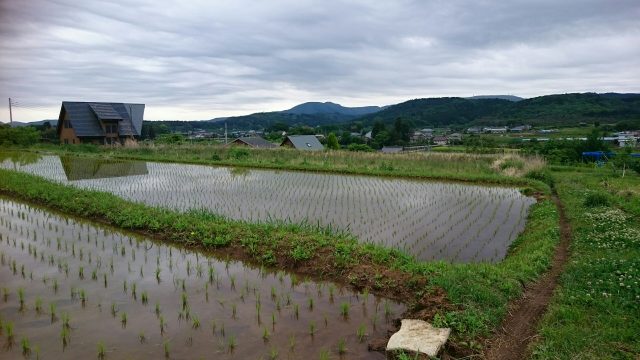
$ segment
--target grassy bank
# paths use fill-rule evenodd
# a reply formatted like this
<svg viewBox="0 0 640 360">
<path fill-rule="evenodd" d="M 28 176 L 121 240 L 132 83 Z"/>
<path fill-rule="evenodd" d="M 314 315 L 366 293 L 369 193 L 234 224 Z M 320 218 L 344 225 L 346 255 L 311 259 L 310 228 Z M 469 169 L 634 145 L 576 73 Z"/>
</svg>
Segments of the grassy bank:
<svg viewBox="0 0 640 360">
<path fill-rule="evenodd" d="M 255 224 L 231 220 L 204 211 L 175 212 L 130 202 L 106 193 L 83 190 L 51 182 L 35 176 L 0 169 L 0 191 L 6 195 L 33 202 L 70 214 L 98 220 L 116 226 L 145 233 L 163 239 L 217 251 L 220 256 L 249 261 L 351 285 L 357 288 L 367 288 L 375 293 L 400 300 L 410 305 L 410 316 L 432 320 L 439 326 L 451 326 L 454 330 L 454 341 L 465 349 L 479 350 L 479 344 L 472 339 L 485 335 L 500 322 L 506 312 L 508 302 L 521 294 L 523 285 L 537 278 L 549 266 L 554 247 L 558 241 L 558 218 L 556 209 L 550 201 L 544 200 L 532 207 L 526 229 L 513 244 L 508 257 L 499 264 L 450 264 L 442 262 L 419 262 L 397 251 L 373 245 L 361 244 L 348 234 L 336 234 L 322 229 L 286 224 Z"/>
<path fill-rule="evenodd" d="M 141 145 L 135 148 L 120 148 L 85 146 L 42 146 L 31 150 L 52 152 L 61 155 L 70 155 L 166 162 L 290 170 L 296 170 L 352 174 L 446 180 L 544 188 L 544 185 L 523 177 L 508 176 L 516 172 L 522 174 L 545 165 L 538 160 L 521 157 L 520 161 L 510 163 L 514 168 L 504 167 L 496 170 L 492 165 L 504 155 L 493 155 L 431 152 L 427 153 L 390 154 L 342 151 L 323 151 L 317 152 L 292 150 L 283 148 L 275 149 L 230 148 L 221 146 L 184 144 L 186 145 Z"/>
<path fill-rule="evenodd" d="M 640 177 L 632 175 L 621 178 L 604 169 L 565 168 L 554 170 L 558 194 L 563 201 L 574 232 L 570 260 L 560 280 L 560 286 L 541 325 L 540 339 L 533 347 L 533 357 L 537 359 L 566 359 L 570 358 L 591 359 L 637 359 L 640 353 L 640 279 Z"/>
</svg>

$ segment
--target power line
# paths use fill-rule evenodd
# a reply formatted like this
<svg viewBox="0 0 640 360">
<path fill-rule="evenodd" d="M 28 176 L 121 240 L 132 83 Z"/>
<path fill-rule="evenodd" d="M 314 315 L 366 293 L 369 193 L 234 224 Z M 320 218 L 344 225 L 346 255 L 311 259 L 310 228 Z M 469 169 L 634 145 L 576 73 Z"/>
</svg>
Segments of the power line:
<svg viewBox="0 0 640 360">
<path fill-rule="evenodd" d="M 29 104 L 23 104 L 19 102 L 12 102 L 13 107 L 25 108 L 38 109 L 42 108 L 43 109 L 50 108 L 50 106 L 43 105 Z"/>
</svg>

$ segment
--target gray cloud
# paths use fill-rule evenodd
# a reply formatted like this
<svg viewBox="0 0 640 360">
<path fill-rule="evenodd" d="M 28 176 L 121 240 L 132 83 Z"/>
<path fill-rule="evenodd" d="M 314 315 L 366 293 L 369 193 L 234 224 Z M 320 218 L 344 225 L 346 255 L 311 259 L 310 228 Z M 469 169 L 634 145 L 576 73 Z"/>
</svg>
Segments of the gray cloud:
<svg viewBox="0 0 640 360">
<path fill-rule="evenodd" d="M 639 91 L 640 70 L 640 4 L 636 0 L 494 1 L 420 1 L 402 0 L 390 2 L 285 0 L 263 1 L 235 0 L 174 2 L 166 1 L 132 0 L 127 2 L 54 0 L 0 0 L 0 97 L 11 97 L 30 108 L 16 108 L 16 120 L 32 120 L 56 117 L 61 100 L 131 101 L 147 103 L 147 119 L 199 119 L 287 108 L 303 101 L 333 100 L 348 105 L 388 104 L 424 96 L 463 96 L 497 93 L 526 96 L 579 91 Z M 7 119 L 6 100 L 0 103 L 1 120 Z"/>
</svg>

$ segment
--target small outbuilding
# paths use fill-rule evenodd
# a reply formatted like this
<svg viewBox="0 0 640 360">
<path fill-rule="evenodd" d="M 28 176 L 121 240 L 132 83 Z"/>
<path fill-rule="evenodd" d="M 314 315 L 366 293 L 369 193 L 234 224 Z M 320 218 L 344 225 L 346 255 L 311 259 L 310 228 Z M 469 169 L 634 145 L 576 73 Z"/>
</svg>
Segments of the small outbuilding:
<svg viewBox="0 0 640 360">
<path fill-rule="evenodd" d="M 241 137 L 236 139 L 226 146 L 242 146 L 254 148 L 260 148 L 264 149 L 269 148 L 274 148 L 278 146 L 268 141 L 261 137 L 255 136 L 250 137 Z"/>
<path fill-rule="evenodd" d="M 298 150 L 313 151 L 319 151 L 324 150 L 324 147 L 317 138 L 316 136 L 312 135 L 292 135 L 286 137 L 280 146 L 294 148 Z"/>
</svg>

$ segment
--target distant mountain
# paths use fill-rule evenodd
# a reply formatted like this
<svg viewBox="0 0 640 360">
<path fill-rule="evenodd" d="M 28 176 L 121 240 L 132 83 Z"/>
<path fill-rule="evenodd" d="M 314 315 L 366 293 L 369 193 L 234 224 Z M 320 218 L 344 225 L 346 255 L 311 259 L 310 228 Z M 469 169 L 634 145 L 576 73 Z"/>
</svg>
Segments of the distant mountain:
<svg viewBox="0 0 640 360">
<path fill-rule="evenodd" d="M 288 126 L 309 126 L 334 125 L 348 122 L 360 116 L 373 113 L 379 111 L 384 108 L 377 106 L 355 107 L 345 107 L 339 104 L 328 102 L 306 102 L 287 110 L 261 113 L 256 113 L 248 115 L 214 119 L 210 120 L 210 122 L 222 125 L 226 121 L 229 128 L 238 129 L 260 129 L 267 128 L 276 124 L 284 124 Z"/>
<path fill-rule="evenodd" d="M 29 122 L 25 122 L 13 121 L 13 125 L 14 127 L 33 126 L 40 126 L 44 124 L 45 122 L 49 122 L 52 127 L 56 127 L 57 125 L 57 119 L 52 119 L 48 120 L 44 120 Z M 9 122 L 4 123 L 8 125 Z"/>
<path fill-rule="evenodd" d="M 476 96 L 468 97 L 465 99 L 499 99 L 508 100 L 514 102 L 524 100 L 524 98 L 512 95 L 478 95 Z"/>
<path fill-rule="evenodd" d="M 380 111 L 382 108 L 378 106 L 352 107 L 345 107 L 339 104 L 328 102 L 305 102 L 307 103 L 300 104 L 288 110 L 282 111 L 283 113 L 296 114 L 304 114 L 308 115 L 317 114 L 339 114 L 353 116 L 360 116 Z"/>
</svg>

